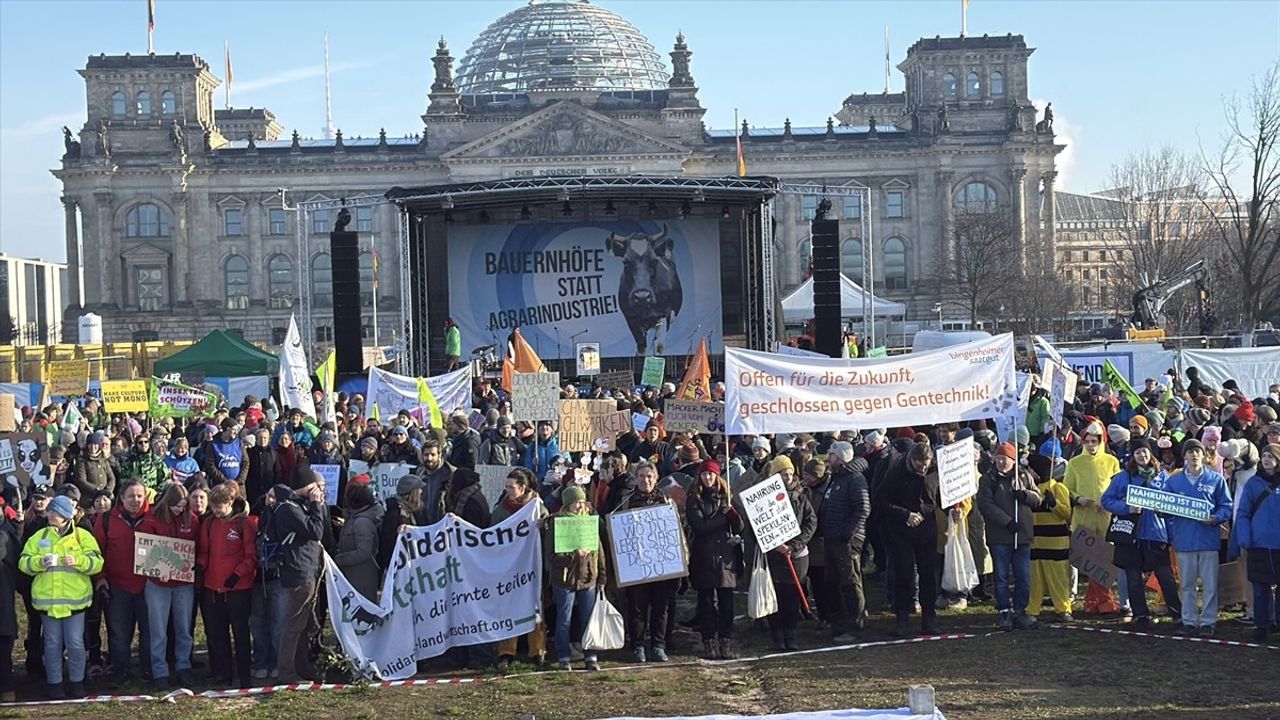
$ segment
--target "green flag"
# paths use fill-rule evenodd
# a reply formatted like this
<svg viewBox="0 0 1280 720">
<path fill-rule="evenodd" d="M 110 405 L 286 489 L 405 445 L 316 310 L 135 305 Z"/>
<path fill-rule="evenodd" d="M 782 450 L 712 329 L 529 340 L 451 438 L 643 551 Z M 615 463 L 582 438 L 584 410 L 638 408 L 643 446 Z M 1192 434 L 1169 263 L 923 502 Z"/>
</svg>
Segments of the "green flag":
<svg viewBox="0 0 1280 720">
<path fill-rule="evenodd" d="M 1102 378 L 1105 384 L 1124 395 L 1133 409 L 1137 409 L 1143 406 L 1142 400 L 1129 383 L 1118 371 L 1109 360 L 1105 360 L 1103 369 Z"/>
</svg>

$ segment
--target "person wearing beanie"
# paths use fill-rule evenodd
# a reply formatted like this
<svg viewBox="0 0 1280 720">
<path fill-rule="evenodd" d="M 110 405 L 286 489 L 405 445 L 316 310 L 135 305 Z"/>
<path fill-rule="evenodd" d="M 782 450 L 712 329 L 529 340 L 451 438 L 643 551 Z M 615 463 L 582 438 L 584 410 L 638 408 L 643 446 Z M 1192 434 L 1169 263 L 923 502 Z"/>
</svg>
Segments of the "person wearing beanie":
<svg viewBox="0 0 1280 720">
<path fill-rule="evenodd" d="M 1257 474 L 1247 482 L 1241 495 L 1233 533 L 1234 544 L 1246 552 L 1240 561 L 1247 567 L 1247 578 L 1251 584 L 1254 631 L 1252 637 L 1255 642 L 1265 642 L 1274 625 L 1273 621 L 1280 606 L 1280 444 L 1267 444 L 1261 451 Z"/>
<path fill-rule="evenodd" d="M 817 615 L 823 622 L 831 623 L 831 610 L 835 603 L 831 596 L 826 574 L 825 557 L 825 541 L 820 532 L 815 532 L 808 545 L 809 551 L 809 585 L 816 597 Z M 803 493 L 814 511 L 815 517 L 820 517 L 824 493 L 830 481 L 825 454 L 811 460 L 803 466 L 800 474 Z"/>
<path fill-rule="evenodd" d="M 673 457 L 677 449 L 672 447 L 669 441 L 661 439 L 663 428 L 656 418 L 649 421 L 644 430 L 642 440 L 634 445 L 628 457 L 629 462 L 634 465 L 642 459 L 654 464 L 661 473 L 665 468 L 666 463 Z"/>
<path fill-rule="evenodd" d="M 69 692 L 75 698 L 83 697 L 87 659 L 84 641 L 84 611 L 92 603 L 94 592 L 91 578 L 103 570 L 104 561 L 93 533 L 75 525 L 76 506 L 68 497 L 58 496 L 50 501 L 45 512 L 48 525 L 31 536 L 24 545 L 17 564 L 19 570 L 32 578 L 32 605 L 39 612 L 44 641 L 43 653 L 48 697 L 52 700 L 64 700 Z M 70 688 L 64 689 L 63 658 L 66 653 L 66 678 Z"/>
<path fill-rule="evenodd" d="M 1269 405 L 1262 404 L 1256 411 L 1259 426 L 1267 426 L 1277 421 L 1277 411 Z"/>
<path fill-rule="evenodd" d="M 998 628 L 1005 631 L 1036 628 L 1036 620 L 1026 612 L 1030 597 L 1031 549 L 1034 532 L 1033 513 L 1043 500 L 1032 477 L 1019 467 L 1017 447 L 1007 442 L 998 446 L 993 456 L 991 468 L 980 479 L 976 503 L 986 525 L 987 546 L 991 554 L 994 570 L 996 607 L 999 614 Z M 1012 597 L 1009 586 L 1011 580 L 1013 584 Z"/>
<path fill-rule="evenodd" d="M 560 553 L 555 552 L 555 525 L 565 519 L 595 515 L 581 486 L 569 485 L 561 494 L 561 510 L 546 518 L 543 529 L 543 545 L 546 571 L 555 614 L 553 621 L 555 649 L 560 670 L 571 670 L 572 653 L 571 642 L 572 619 L 576 611 L 580 618 L 590 618 L 598 597 L 603 597 L 603 590 L 608 578 L 605 565 L 605 551 L 602 543 L 591 549 L 581 549 Z M 599 671 L 598 657 L 595 650 L 583 648 L 584 668 L 589 671 Z M 526 483 L 532 482 L 529 487 L 536 487 L 536 481 L 530 472 Z M 513 642 L 510 648 L 512 655 L 515 649 Z M 508 488 L 513 480 L 509 477 Z M 534 641 L 530 636 L 531 649 Z"/>
<path fill-rule="evenodd" d="M 1082 452 L 1068 460 L 1063 482 L 1070 493 L 1073 510 L 1072 529 L 1073 534 L 1083 527 L 1099 538 L 1105 537 L 1111 516 L 1099 504 L 1112 479 L 1120 470 L 1119 462 L 1115 456 L 1106 452 L 1103 446 L 1103 432 L 1101 424 L 1091 423 L 1084 431 Z M 1117 612 L 1121 607 L 1115 600 L 1109 588 L 1105 588 L 1093 580 L 1089 580 L 1084 602 L 1084 611 L 1088 614 L 1104 614 Z M 1073 595 L 1079 573 L 1073 571 Z M 1122 591 L 1127 597 L 1127 587 Z"/>
<path fill-rule="evenodd" d="M 1106 539 L 1114 545 L 1114 562 L 1123 572 L 1134 617 L 1133 625 L 1136 630 L 1149 630 L 1155 622 L 1148 608 L 1145 586 L 1148 573 L 1154 573 L 1171 614 L 1177 618 L 1181 613 L 1178 591 L 1171 567 L 1166 516 L 1151 510 L 1128 506 L 1126 500 L 1129 487 L 1136 486 L 1168 491 L 1168 477 L 1155 454 L 1156 447 L 1148 438 L 1140 438 L 1132 442 L 1132 453 L 1123 470 L 1115 476 L 1101 500 L 1102 507 L 1114 516 Z"/>
<path fill-rule="evenodd" d="M 105 450 L 106 434 L 98 430 L 88 437 L 85 449 L 75 463 L 74 476 L 69 478 L 71 484 L 78 488 L 81 494 L 80 500 L 82 507 L 90 508 L 95 492 L 104 491 L 114 496 L 118 481 L 117 474 Z"/>
<path fill-rule="evenodd" d="M 728 484 L 719 474 L 714 464 L 709 461 L 699 467 L 697 478 L 689 488 L 685 511 L 689 540 L 689 583 L 697 593 L 698 603 L 697 618 L 704 651 L 703 656 L 709 659 L 734 657 L 732 649 L 734 606 L 733 593 L 740 575 L 745 571 L 742 549 L 743 520 L 733 506 Z M 765 472 L 770 474 L 791 461 L 782 456 L 770 462 Z"/>
<path fill-rule="evenodd" d="M 1231 519 L 1232 503 L 1225 478 L 1206 464 L 1207 449 L 1194 439 L 1183 443 L 1184 464 L 1182 470 L 1169 477 L 1167 491 L 1207 502 L 1211 505 L 1210 516 L 1203 521 L 1177 517 L 1170 520 L 1167 527 L 1170 542 L 1176 552 L 1181 586 L 1182 626 L 1178 632 L 1188 635 L 1197 631 L 1203 636 L 1214 635 L 1217 618 L 1218 551 L 1221 540 L 1220 526 Z M 1197 606 L 1197 585 L 1202 586 L 1203 606 Z"/>
<path fill-rule="evenodd" d="M 326 527 L 323 489 L 317 484 L 315 473 L 306 467 L 297 467 L 287 488 L 276 486 L 273 490 L 277 501 L 272 520 L 265 524 L 268 542 L 280 543 L 279 584 L 283 595 L 284 613 L 278 653 L 278 670 L 280 683 L 296 683 L 314 676 L 307 639 L 314 628 L 314 608 L 322 551 L 321 544 Z M 282 542 L 292 534 L 292 542 Z"/>
<path fill-rule="evenodd" d="M 926 443 L 916 443 L 898 460 L 893 462 L 878 485 L 876 495 L 876 513 L 880 516 L 892 565 L 893 607 L 895 614 L 894 636 L 901 637 L 908 634 L 908 622 L 914 606 L 913 579 L 919 578 L 918 596 L 922 614 L 922 632 L 929 635 L 937 634 L 936 605 L 938 593 L 938 563 L 937 546 L 939 531 L 935 510 L 940 507 L 937 479 L 932 448 Z"/>
<path fill-rule="evenodd" d="M 526 449 L 525 443 L 515 434 L 513 424 L 510 418 L 504 415 L 499 417 L 494 430 L 482 443 L 480 447 L 478 463 L 482 464 L 511 466 L 520 464 L 520 458 L 524 456 Z"/>
<path fill-rule="evenodd" d="M 1135 415 L 1129 422 L 1129 426 L 1130 440 L 1147 437 L 1149 432 L 1150 424 L 1148 419 L 1142 415 Z"/>
<path fill-rule="evenodd" d="M 866 602 L 862 579 L 862 552 L 867 533 L 867 522 L 871 512 L 868 483 L 864 474 L 867 466 L 865 460 L 855 460 L 853 445 L 842 440 L 830 444 L 826 463 L 831 475 L 820 506 L 821 512 L 817 517 L 819 530 L 824 540 L 824 559 L 826 591 L 834 603 L 830 613 L 833 639 L 837 643 L 858 642 L 857 633 L 865 628 Z"/>
<path fill-rule="evenodd" d="M 1028 601 L 1025 612 L 1029 617 L 1036 618 L 1040 613 L 1044 596 L 1048 594 L 1058 622 L 1072 622 L 1069 560 L 1071 507 L 1069 493 L 1064 484 L 1054 474 L 1055 464 L 1053 459 L 1037 453 L 1028 457 L 1028 467 L 1035 476 L 1038 491 L 1042 499 L 1040 505 L 1034 509 L 1030 586 Z M 1064 470 L 1066 463 L 1059 458 Z"/>
<path fill-rule="evenodd" d="M 1239 395 L 1236 399 L 1239 403 L 1230 416 L 1224 419 L 1222 423 L 1222 440 L 1243 439 L 1247 441 L 1260 439 L 1257 431 L 1258 421 L 1258 415 L 1252 403 Z"/>
<path fill-rule="evenodd" d="M 796 650 L 796 632 L 801 616 L 801 593 L 808 575 L 812 552 L 808 546 L 817 530 L 817 517 L 801 484 L 800 474 L 787 464 L 782 464 L 779 471 L 790 505 L 800 527 L 800 534 L 773 548 L 762 548 L 770 571 L 779 610 L 767 617 L 774 649 Z M 753 535 L 751 545 L 757 545 Z"/>
<path fill-rule="evenodd" d="M 1128 453 L 1127 449 L 1131 434 L 1129 430 L 1120 425 L 1114 424 L 1107 427 L 1108 451 L 1118 459 L 1123 459 L 1127 457 Z"/>
<path fill-rule="evenodd" d="M 628 637 L 632 645 L 632 659 L 637 662 L 645 662 L 650 659 L 660 662 L 666 662 L 667 620 L 670 598 L 679 585 L 677 580 L 664 579 L 637 584 L 625 587 L 628 609 Z M 645 461 L 637 464 L 632 472 L 635 482 L 634 488 L 619 500 L 618 510 L 629 510 L 655 506 L 666 503 L 675 505 L 657 489 L 658 471 L 652 463 Z M 646 630 L 648 642 L 648 652 L 646 652 Z"/>
</svg>

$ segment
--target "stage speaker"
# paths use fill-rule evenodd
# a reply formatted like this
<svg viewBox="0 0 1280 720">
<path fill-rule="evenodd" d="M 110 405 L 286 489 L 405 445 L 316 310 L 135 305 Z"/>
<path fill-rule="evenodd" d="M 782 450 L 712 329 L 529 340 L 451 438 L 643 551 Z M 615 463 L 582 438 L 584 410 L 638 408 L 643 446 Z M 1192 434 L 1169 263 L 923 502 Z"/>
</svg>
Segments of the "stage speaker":
<svg viewBox="0 0 1280 720">
<path fill-rule="evenodd" d="M 331 232 L 330 237 L 334 327 L 333 333 L 336 358 L 336 372 L 337 376 L 358 375 L 363 372 L 358 234 L 353 232 Z"/>
<path fill-rule="evenodd" d="M 839 224 L 837 220 L 820 219 L 811 222 L 811 253 L 814 307 L 814 343 L 816 351 L 834 357 L 840 357 L 841 333 L 841 286 L 839 260 Z"/>
</svg>

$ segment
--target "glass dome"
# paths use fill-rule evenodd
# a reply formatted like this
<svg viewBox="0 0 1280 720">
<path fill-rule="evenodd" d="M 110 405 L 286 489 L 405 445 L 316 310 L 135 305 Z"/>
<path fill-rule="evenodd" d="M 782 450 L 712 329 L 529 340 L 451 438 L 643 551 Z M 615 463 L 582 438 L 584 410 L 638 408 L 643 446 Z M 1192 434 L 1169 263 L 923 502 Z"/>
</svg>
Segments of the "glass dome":
<svg viewBox="0 0 1280 720">
<path fill-rule="evenodd" d="M 474 95 L 521 93 L 542 90 L 590 89 L 603 91 L 654 90 L 665 89 L 670 77 L 653 45 L 631 24 L 614 13 L 581 0 L 532 0 L 528 5 L 504 15 L 485 29 L 468 50 L 459 65 L 456 80 L 460 93 Z"/>
</svg>

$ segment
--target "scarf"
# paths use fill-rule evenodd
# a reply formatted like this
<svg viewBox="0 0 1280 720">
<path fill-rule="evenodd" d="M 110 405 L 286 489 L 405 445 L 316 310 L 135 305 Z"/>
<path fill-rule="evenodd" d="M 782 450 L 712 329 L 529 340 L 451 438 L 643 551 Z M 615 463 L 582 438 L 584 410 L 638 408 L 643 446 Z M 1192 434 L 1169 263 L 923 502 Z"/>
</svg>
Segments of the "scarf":
<svg viewBox="0 0 1280 720">
<path fill-rule="evenodd" d="M 520 509 L 537 497 L 537 494 L 533 492 L 528 492 L 524 500 L 516 501 L 511 500 L 509 495 L 504 493 L 500 502 L 505 509 L 511 514 L 515 514 Z"/>
</svg>

